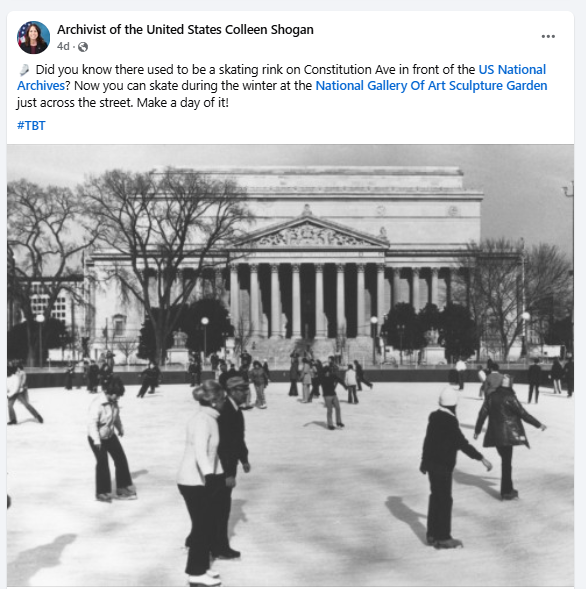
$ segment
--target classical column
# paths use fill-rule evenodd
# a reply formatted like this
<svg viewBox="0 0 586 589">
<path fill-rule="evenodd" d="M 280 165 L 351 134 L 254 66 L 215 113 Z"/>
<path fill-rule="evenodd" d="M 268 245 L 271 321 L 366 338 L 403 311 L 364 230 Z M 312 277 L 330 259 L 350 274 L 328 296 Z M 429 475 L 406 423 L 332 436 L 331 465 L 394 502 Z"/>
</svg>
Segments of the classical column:
<svg viewBox="0 0 586 589">
<path fill-rule="evenodd" d="M 438 288 L 438 282 L 439 268 L 431 268 L 431 303 L 439 307 Z"/>
<path fill-rule="evenodd" d="M 237 331 L 240 319 L 240 287 L 238 277 L 238 264 L 230 264 L 230 300 L 231 322 Z"/>
<path fill-rule="evenodd" d="M 446 305 L 452 302 L 452 269 L 447 267 L 446 272 Z"/>
<path fill-rule="evenodd" d="M 316 337 L 321 338 L 326 336 L 325 328 L 324 305 L 324 295 L 323 272 L 323 264 L 315 264 L 315 291 L 316 295 L 315 306 L 315 323 Z"/>
<path fill-rule="evenodd" d="M 419 280 L 420 268 L 412 268 L 412 305 L 415 311 L 418 312 L 420 308 L 420 299 Z"/>
<path fill-rule="evenodd" d="M 292 338 L 301 338 L 301 303 L 300 280 L 300 264 L 292 264 L 292 320 L 293 324 L 292 329 Z"/>
<path fill-rule="evenodd" d="M 261 327 L 260 320 L 260 304 L 259 293 L 258 270 L 258 264 L 250 264 L 250 315 L 252 335 L 259 335 Z"/>
<path fill-rule="evenodd" d="M 345 264 L 337 264 L 337 316 L 336 314 L 337 322 L 336 328 L 339 336 L 341 332 L 344 332 L 346 327 L 345 310 Z"/>
<path fill-rule="evenodd" d="M 358 264 L 357 267 L 357 335 L 368 335 L 368 330 L 367 321 L 365 317 L 365 268 L 364 264 Z M 368 324 L 369 326 L 369 319 Z"/>
<path fill-rule="evenodd" d="M 385 264 L 377 264 L 377 291 L 376 295 L 377 305 L 376 314 L 378 321 L 379 328 L 384 324 L 385 307 L 384 309 L 386 297 L 385 294 Z"/>
<path fill-rule="evenodd" d="M 280 317 L 281 313 L 280 304 L 280 292 L 279 269 L 279 264 L 272 264 L 271 267 L 271 338 L 278 338 L 281 336 Z"/>
<path fill-rule="evenodd" d="M 400 280 L 401 268 L 394 267 L 392 270 L 393 275 L 392 302 L 393 307 L 399 302 L 400 288 Z"/>
</svg>

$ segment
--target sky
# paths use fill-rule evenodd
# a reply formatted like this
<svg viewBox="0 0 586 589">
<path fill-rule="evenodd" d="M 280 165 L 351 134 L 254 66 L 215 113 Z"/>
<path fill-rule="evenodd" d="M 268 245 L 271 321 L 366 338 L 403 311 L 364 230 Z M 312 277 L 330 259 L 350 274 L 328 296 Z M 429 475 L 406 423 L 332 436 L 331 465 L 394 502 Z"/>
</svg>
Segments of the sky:
<svg viewBox="0 0 586 589">
<path fill-rule="evenodd" d="M 111 169 L 146 171 L 162 166 L 186 167 L 279 165 L 284 166 L 310 165 L 421 166 L 457 166 L 464 172 L 464 188 L 484 190 L 482 209 L 482 238 L 524 239 L 528 246 L 543 242 L 556 245 L 569 256 L 573 255 L 573 198 L 566 198 L 561 187 L 570 186 L 574 176 L 574 145 L 53 145 L 8 145 L 8 181 L 24 178 L 41 185 L 59 185 L 73 188 L 90 175 L 96 175 Z"/>
</svg>

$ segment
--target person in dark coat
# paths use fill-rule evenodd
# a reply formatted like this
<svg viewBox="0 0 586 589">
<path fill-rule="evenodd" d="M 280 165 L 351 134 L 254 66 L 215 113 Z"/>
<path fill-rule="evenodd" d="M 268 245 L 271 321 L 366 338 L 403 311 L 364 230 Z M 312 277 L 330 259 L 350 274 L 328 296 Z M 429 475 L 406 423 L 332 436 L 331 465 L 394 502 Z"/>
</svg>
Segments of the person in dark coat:
<svg viewBox="0 0 586 589">
<path fill-rule="evenodd" d="M 292 355 L 289 373 L 290 379 L 290 385 L 289 396 L 298 396 L 298 392 L 297 383 L 299 379 L 300 375 L 299 365 L 298 360 L 298 355 Z"/>
<path fill-rule="evenodd" d="M 149 389 L 149 394 L 154 394 L 156 388 L 159 384 L 160 375 L 160 371 L 156 363 L 151 361 L 146 369 L 141 372 L 143 379 L 142 385 L 137 396 L 139 398 L 143 398 Z"/>
<path fill-rule="evenodd" d="M 562 394 L 562 390 L 561 381 L 564 374 L 564 370 L 560 362 L 559 358 L 554 358 L 554 359 L 550 373 L 550 378 L 552 381 L 554 392 L 554 394 Z"/>
<path fill-rule="evenodd" d="M 519 492 L 513 487 L 512 476 L 512 461 L 513 447 L 517 445 L 529 445 L 522 422 L 524 421 L 543 431 L 547 428 L 526 411 L 522 406 L 512 388 L 512 378 L 508 375 L 503 375 L 502 385 L 485 400 L 477 418 L 474 435 L 474 440 L 478 437 L 488 416 L 488 424 L 483 443 L 483 447 L 495 447 L 501 458 L 501 496 L 503 500 L 510 500 L 518 498 Z"/>
<path fill-rule="evenodd" d="M 111 364 L 104 360 L 101 365 L 99 371 L 99 380 L 102 391 L 104 391 L 107 389 L 110 382 L 113 377 L 113 368 Z"/>
<path fill-rule="evenodd" d="M 224 472 L 225 484 L 221 489 L 218 499 L 218 511 L 217 526 L 212 543 L 212 556 L 219 559 L 235 559 L 240 557 L 241 553 L 230 546 L 228 535 L 228 527 L 231 508 L 231 498 L 236 482 L 238 463 L 241 463 L 245 473 L 249 473 L 251 468 L 248 458 L 248 450 L 245 440 L 245 425 L 241 407 L 246 402 L 249 386 L 240 376 L 228 380 L 226 387 L 228 395 L 225 403 L 220 412 L 218 423 L 220 438 L 218 449 L 218 455 Z"/>
<path fill-rule="evenodd" d="M 355 372 L 356 372 L 357 390 L 362 392 L 362 388 L 361 384 L 363 383 L 371 389 L 373 388 L 373 384 L 366 379 L 363 368 L 361 364 L 358 360 L 354 360 Z"/>
<path fill-rule="evenodd" d="M 190 377 L 190 386 L 194 387 L 201 384 L 201 375 L 202 371 L 201 364 L 200 360 L 198 356 L 192 356 L 188 369 Z"/>
<path fill-rule="evenodd" d="M 88 384 L 87 385 L 87 390 L 92 393 L 97 393 L 100 377 L 100 372 L 99 368 L 94 360 L 90 360 L 90 363 L 88 368 L 87 377 Z"/>
<path fill-rule="evenodd" d="M 571 356 L 564 367 L 564 377 L 566 381 L 567 387 L 567 396 L 572 398 L 574 390 L 574 362 Z"/>
<path fill-rule="evenodd" d="M 470 458 L 481 461 L 489 472 L 492 468 L 492 464 L 466 440 L 460 429 L 456 413 L 456 408 L 458 401 L 458 385 L 449 385 L 441 392 L 439 400 L 439 409 L 430 414 L 423 449 L 420 472 L 428 475 L 431 493 L 429 498 L 427 524 L 427 543 L 439 549 L 459 548 L 463 546 L 461 541 L 451 537 L 451 519 L 453 502 L 452 495 L 452 479 L 458 451 L 462 451 Z"/>
<path fill-rule="evenodd" d="M 321 381 L 323 396 L 327 410 L 327 425 L 328 429 L 333 431 L 335 428 L 332 419 L 332 413 L 335 408 L 336 422 L 337 427 L 341 428 L 345 427 L 342 421 L 340 403 L 335 391 L 336 383 L 342 383 L 345 389 L 346 387 L 339 377 L 333 371 L 329 363 L 324 369 L 321 379 Z"/>
<path fill-rule="evenodd" d="M 252 362 L 252 357 L 245 348 L 240 356 L 241 364 L 241 369 L 246 369 L 247 371 Z"/>
<path fill-rule="evenodd" d="M 229 378 L 230 378 L 227 366 L 225 362 L 220 363 L 220 373 L 217 380 L 224 390 L 227 390 L 227 382 Z"/>
<path fill-rule="evenodd" d="M 73 386 L 73 380 L 75 369 L 74 365 L 70 363 L 69 363 L 66 368 L 65 390 L 72 390 Z"/>
<path fill-rule="evenodd" d="M 319 398 L 320 394 L 321 373 L 323 372 L 323 365 L 321 365 L 321 361 L 318 366 L 318 361 L 310 361 L 311 373 L 311 386 L 310 399 L 314 398 Z"/>
<path fill-rule="evenodd" d="M 529 405 L 531 402 L 534 391 L 535 393 L 535 402 L 537 405 L 539 394 L 539 389 L 541 381 L 541 368 L 539 365 L 539 359 L 535 358 L 532 365 L 528 368 L 528 380 L 529 384 L 528 403 Z"/>
</svg>

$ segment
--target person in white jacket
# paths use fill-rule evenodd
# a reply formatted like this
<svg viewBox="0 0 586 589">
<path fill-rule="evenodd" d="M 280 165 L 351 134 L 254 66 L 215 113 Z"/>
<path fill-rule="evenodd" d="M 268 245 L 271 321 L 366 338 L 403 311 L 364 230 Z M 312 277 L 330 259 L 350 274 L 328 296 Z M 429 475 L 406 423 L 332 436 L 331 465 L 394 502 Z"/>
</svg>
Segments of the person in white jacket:
<svg viewBox="0 0 586 589">
<path fill-rule="evenodd" d="M 24 405 L 24 406 L 38 422 L 42 424 L 44 422 L 41 416 L 29 402 L 28 391 L 26 380 L 26 374 L 21 364 L 17 366 L 8 366 L 7 375 L 8 375 L 7 384 L 7 391 L 9 419 L 6 425 L 17 425 L 17 419 L 16 414 L 14 406 L 17 400 Z"/>
<path fill-rule="evenodd" d="M 352 364 L 349 364 L 345 376 L 345 384 L 347 388 L 348 394 L 348 404 L 358 404 L 357 391 L 357 377 L 356 373 Z"/>
<path fill-rule="evenodd" d="M 192 525 L 186 544 L 189 550 L 186 571 L 190 586 L 210 587 L 221 585 L 218 574 L 210 570 L 210 555 L 212 544 L 213 533 L 217 526 L 217 519 L 219 515 L 219 501 L 220 487 L 226 483 L 217 451 L 219 440 L 219 433 L 217 421 L 220 412 L 225 402 L 225 391 L 216 381 L 206 380 L 193 391 L 194 398 L 199 404 L 199 409 L 188 422 L 184 455 L 177 478 L 178 488 L 185 501 Z"/>
<path fill-rule="evenodd" d="M 118 437 L 123 437 L 124 431 L 120 416 L 118 400 L 124 393 L 125 389 L 120 377 L 114 377 L 109 381 L 105 390 L 101 392 L 93 399 L 89 409 L 88 432 L 88 441 L 96 459 L 96 500 L 110 503 L 112 498 L 111 478 L 109 466 L 108 455 L 112 456 L 115 466 L 116 490 L 116 499 L 136 499 L 137 495 L 132 480 L 126 456 Z"/>
</svg>

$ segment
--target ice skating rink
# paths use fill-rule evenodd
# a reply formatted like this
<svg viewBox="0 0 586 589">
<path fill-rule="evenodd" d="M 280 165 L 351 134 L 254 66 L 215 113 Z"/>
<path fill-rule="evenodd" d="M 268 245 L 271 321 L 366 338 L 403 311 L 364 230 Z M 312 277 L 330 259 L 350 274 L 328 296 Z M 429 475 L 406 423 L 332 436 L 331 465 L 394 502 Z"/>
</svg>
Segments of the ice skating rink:
<svg viewBox="0 0 586 589">
<path fill-rule="evenodd" d="M 339 393 L 345 430 L 327 431 L 322 400 L 305 405 L 287 395 L 288 384 L 271 384 L 267 390 L 268 409 L 245 411 L 251 474 L 239 473 L 231 520 L 232 546 L 243 553 L 240 561 L 219 561 L 214 564 L 225 586 L 566 586 L 574 585 L 574 401 L 543 388 L 539 404 L 525 407 L 549 428 L 544 433 L 526 424 L 531 449 L 515 447 L 513 458 L 513 479 L 521 499 L 502 503 L 499 495 L 500 461 L 494 448 L 484 452 L 496 467 L 488 474 L 481 464 L 460 453 L 454 476 L 453 536 L 465 542 L 462 550 L 436 550 L 424 543 L 429 481 L 418 470 L 428 414 L 437 408 L 437 399 L 443 384 L 413 383 L 381 383 L 359 394 L 360 405 L 347 405 L 344 391 Z M 130 386 L 120 403 L 126 434 L 122 441 L 138 493 L 138 501 L 95 502 L 94 495 L 94 458 L 86 438 L 86 419 L 90 396 L 85 390 L 43 389 L 30 391 L 31 402 L 45 418 L 45 425 L 36 424 L 20 404 L 16 408 L 20 424 L 7 428 L 7 485 L 14 504 L 7 513 L 7 554 L 8 586 L 186 586 L 184 540 L 190 528 L 187 511 L 174 481 L 183 450 L 185 423 L 196 407 L 187 385 L 163 385 L 156 393 L 137 400 L 138 386 Z M 459 401 L 458 416 L 465 436 L 481 450 L 482 438 L 473 442 L 473 427 L 482 402 L 477 398 L 478 386 L 468 384 Z M 527 386 L 515 388 L 523 404 L 527 397 Z"/>
</svg>

